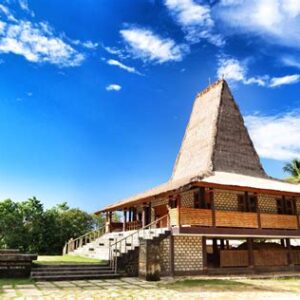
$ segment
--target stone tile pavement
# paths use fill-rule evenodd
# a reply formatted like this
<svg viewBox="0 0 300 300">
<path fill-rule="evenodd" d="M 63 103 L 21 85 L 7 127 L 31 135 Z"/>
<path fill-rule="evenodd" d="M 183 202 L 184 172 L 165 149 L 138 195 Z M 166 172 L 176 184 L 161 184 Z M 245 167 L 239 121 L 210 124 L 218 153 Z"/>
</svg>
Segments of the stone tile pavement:
<svg viewBox="0 0 300 300">
<path fill-rule="evenodd" d="M 70 300 L 85 299 L 83 300 L 102 299 L 100 300 L 109 299 L 178 299 L 182 298 L 176 291 L 160 288 L 156 282 L 149 282 L 136 278 L 121 278 L 123 279 L 109 280 L 95 280 L 73 281 L 41 282 L 37 282 L 33 284 L 23 285 L 17 285 L 14 287 L 10 285 L 3 286 L 2 291 L 0 287 L 0 299 L 3 300 L 9 299 L 28 300 L 52 299 L 57 300 L 63 299 Z"/>
<path fill-rule="evenodd" d="M 7 285 L 0 287 L 0 300 L 6 300 L 10 299 L 19 300 L 80 300 L 91 300 L 98 299 L 102 300 L 115 299 L 127 300 L 134 299 L 143 300 L 154 299 L 187 300 L 200 299 L 211 300 L 215 299 L 230 300 L 245 299 L 249 300 L 258 299 L 268 299 L 272 300 L 281 299 L 290 299 L 288 300 L 300 299 L 300 295 L 297 291 L 281 290 L 276 292 L 272 291 L 263 292 L 255 289 L 251 291 L 244 291 L 240 290 L 235 292 L 231 290 L 214 291 L 205 289 L 196 291 L 179 290 L 169 288 L 164 283 L 173 282 L 172 278 L 165 278 L 159 282 L 149 282 L 136 278 L 123 278 L 114 280 L 93 280 L 71 281 L 43 282 L 38 282 L 31 284 L 25 284 Z M 299 286 L 298 280 L 295 284 Z"/>
</svg>

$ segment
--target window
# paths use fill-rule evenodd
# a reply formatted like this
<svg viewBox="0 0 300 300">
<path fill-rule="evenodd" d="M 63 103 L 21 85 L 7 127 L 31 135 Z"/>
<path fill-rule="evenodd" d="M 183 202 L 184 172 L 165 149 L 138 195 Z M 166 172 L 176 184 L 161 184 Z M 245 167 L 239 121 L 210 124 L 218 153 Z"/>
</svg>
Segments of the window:
<svg viewBox="0 0 300 300">
<path fill-rule="evenodd" d="M 239 194 L 238 197 L 238 209 L 239 211 L 250 212 L 257 212 L 257 196 L 255 195 L 249 195 L 246 193 L 244 194 Z"/>
<path fill-rule="evenodd" d="M 211 209 L 212 203 L 211 194 L 204 188 L 199 188 L 194 194 L 194 208 L 209 209 Z"/>
<path fill-rule="evenodd" d="M 170 196 L 169 199 L 169 204 L 168 204 L 171 209 L 174 208 L 178 207 L 177 206 L 177 198 Z"/>
<path fill-rule="evenodd" d="M 276 199 L 277 211 L 278 214 L 280 214 L 295 215 L 296 213 L 296 209 L 295 202 L 293 198 L 285 198 L 284 197 Z"/>
</svg>

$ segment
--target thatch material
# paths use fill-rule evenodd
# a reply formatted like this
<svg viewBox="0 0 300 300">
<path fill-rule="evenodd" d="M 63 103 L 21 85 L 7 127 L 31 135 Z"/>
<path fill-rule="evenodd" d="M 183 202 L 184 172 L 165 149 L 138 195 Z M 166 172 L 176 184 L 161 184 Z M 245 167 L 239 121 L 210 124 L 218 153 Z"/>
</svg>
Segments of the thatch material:
<svg viewBox="0 0 300 300">
<path fill-rule="evenodd" d="M 188 176 L 192 177 L 202 174 L 208 174 L 213 171 L 222 171 L 260 177 L 268 177 L 264 171 L 244 123 L 241 113 L 231 94 L 227 84 L 224 80 L 220 80 L 196 97 L 195 103 L 175 165 L 172 178 L 174 180 Z"/>
<path fill-rule="evenodd" d="M 300 196 L 300 185 L 297 185 L 269 178 L 264 171 L 249 135 L 238 107 L 231 94 L 227 84 L 224 80 L 219 80 L 197 95 L 192 112 L 178 156 L 176 161 L 171 179 L 167 182 L 145 192 L 108 206 L 100 211 L 113 210 L 153 199 L 153 198 L 178 189 L 198 183 L 213 184 L 225 187 L 251 188 L 263 191 L 269 191 L 293 193 L 296 196 Z"/>
</svg>

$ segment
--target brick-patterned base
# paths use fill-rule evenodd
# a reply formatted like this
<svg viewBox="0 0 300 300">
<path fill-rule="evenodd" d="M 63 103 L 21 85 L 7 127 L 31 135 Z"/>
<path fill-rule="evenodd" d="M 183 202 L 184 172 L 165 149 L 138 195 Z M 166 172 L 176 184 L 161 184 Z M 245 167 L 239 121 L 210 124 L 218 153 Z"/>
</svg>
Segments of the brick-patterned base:
<svg viewBox="0 0 300 300">
<path fill-rule="evenodd" d="M 199 271 L 199 272 L 203 270 L 202 245 L 202 238 L 199 236 L 174 236 L 174 268 L 175 274 L 179 272 L 195 272 Z"/>
</svg>

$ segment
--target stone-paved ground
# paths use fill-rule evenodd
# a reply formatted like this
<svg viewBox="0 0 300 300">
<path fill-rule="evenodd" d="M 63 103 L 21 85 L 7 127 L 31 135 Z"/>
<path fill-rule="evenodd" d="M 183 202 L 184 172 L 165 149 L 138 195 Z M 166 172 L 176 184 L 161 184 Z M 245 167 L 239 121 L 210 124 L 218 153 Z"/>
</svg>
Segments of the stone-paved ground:
<svg viewBox="0 0 300 300">
<path fill-rule="evenodd" d="M 274 300 L 279 299 L 286 299 L 291 300 L 296 299 L 300 299 L 300 295 L 298 291 L 300 280 L 290 283 L 288 287 L 279 289 L 271 289 L 260 288 L 259 281 L 252 289 L 242 290 L 233 290 L 225 287 L 221 290 L 210 287 L 200 289 L 186 288 L 181 289 L 171 288 L 166 279 L 162 282 L 148 282 L 135 278 L 123 278 L 114 280 L 89 280 L 81 281 L 47 282 L 37 282 L 33 284 L 18 284 L 14 287 L 11 285 L 7 285 L 0 288 L 0 299 L 17 299 L 28 300 L 51 299 L 58 300 L 62 299 L 71 300 L 83 299 L 86 300 L 99 299 L 103 300 L 110 299 L 165 299 L 178 299 L 182 300 L 197 299 L 251 299 L 270 299 Z M 297 289 L 293 290 L 293 283 Z M 265 284 L 261 281 L 261 287 Z M 269 282 L 269 286 L 275 285 Z"/>
</svg>

